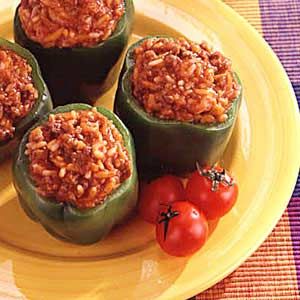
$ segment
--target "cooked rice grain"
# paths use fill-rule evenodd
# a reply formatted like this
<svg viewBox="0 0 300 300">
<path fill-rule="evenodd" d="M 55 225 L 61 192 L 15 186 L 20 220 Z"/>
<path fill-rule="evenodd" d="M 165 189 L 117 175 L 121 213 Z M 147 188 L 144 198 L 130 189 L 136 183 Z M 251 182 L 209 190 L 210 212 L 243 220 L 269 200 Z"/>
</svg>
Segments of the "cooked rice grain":
<svg viewBox="0 0 300 300">
<path fill-rule="evenodd" d="M 135 62 L 132 78 L 133 93 L 135 97 L 149 114 L 161 119 L 182 121 L 182 122 L 205 123 L 225 122 L 228 118 L 227 112 L 231 107 L 239 92 L 240 88 L 234 77 L 231 65 L 231 61 L 219 52 L 215 52 L 204 42 L 200 44 L 194 42 L 190 42 L 182 38 L 177 40 L 165 38 L 154 38 L 145 40 L 134 52 Z"/>
<path fill-rule="evenodd" d="M 29 113 L 38 98 L 38 92 L 34 86 L 32 76 L 32 69 L 25 59 L 21 57 L 13 51 L 2 48 L 0 48 L 0 141 L 6 141 L 14 137 L 15 127 L 19 121 Z"/>
<path fill-rule="evenodd" d="M 53 47 L 67 48 L 72 47 L 91 47 L 107 39 L 114 31 L 118 22 L 124 13 L 125 9 L 124 0 L 22 0 L 19 10 L 19 14 L 23 29 L 28 37 L 34 41 L 40 43 L 44 48 Z"/>
<path fill-rule="evenodd" d="M 80 208 L 92 208 L 101 203 L 131 175 L 131 164 L 128 153 L 124 145 L 123 138 L 113 123 L 95 109 L 91 110 L 75 111 L 53 115 L 50 115 L 48 121 L 44 124 L 36 128 L 30 133 L 26 153 L 28 155 L 30 163 L 30 173 L 37 187 L 38 193 L 43 196 L 55 199 L 59 202 L 68 203 Z"/>
</svg>

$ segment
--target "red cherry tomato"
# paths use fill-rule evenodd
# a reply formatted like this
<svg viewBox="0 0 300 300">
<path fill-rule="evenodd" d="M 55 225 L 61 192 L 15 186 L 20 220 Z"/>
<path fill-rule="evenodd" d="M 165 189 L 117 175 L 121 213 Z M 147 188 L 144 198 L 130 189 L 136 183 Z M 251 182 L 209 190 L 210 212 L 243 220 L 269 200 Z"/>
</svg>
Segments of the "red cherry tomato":
<svg viewBox="0 0 300 300">
<path fill-rule="evenodd" d="M 170 205 L 161 211 L 159 219 L 156 226 L 156 239 L 163 250 L 170 255 L 175 256 L 188 256 L 193 254 L 201 248 L 205 243 L 207 239 L 209 230 L 207 221 L 204 215 L 192 204 L 186 201 L 178 201 Z"/>
<path fill-rule="evenodd" d="M 148 222 L 155 223 L 157 219 L 162 204 L 169 204 L 176 201 L 185 200 L 185 192 L 184 187 L 180 179 L 174 176 L 170 175 L 166 175 L 153 181 L 149 184 L 145 185 L 141 190 L 139 204 L 139 212 L 143 219 Z"/>
<path fill-rule="evenodd" d="M 230 211 L 236 202 L 238 195 L 238 187 L 231 176 L 223 169 L 219 167 L 210 168 L 206 167 L 202 169 L 200 168 L 195 172 L 193 173 L 188 181 L 186 188 L 186 195 L 187 199 L 196 205 L 199 210 L 203 212 L 208 220 L 218 219 L 222 217 Z"/>
</svg>

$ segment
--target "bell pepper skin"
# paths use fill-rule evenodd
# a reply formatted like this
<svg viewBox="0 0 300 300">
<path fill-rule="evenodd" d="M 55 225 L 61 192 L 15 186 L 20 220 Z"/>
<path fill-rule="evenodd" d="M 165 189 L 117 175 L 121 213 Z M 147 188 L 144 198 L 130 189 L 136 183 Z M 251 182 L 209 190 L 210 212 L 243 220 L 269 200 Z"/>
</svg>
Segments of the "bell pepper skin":
<svg viewBox="0 0 300 300">
<path fill-rule="evenodd" d="M 125 220 L 135 208 L 138 197 L 138 183 L 135 159 L 135 152 L 133 140 L 129 132 L 121 121 L 113 113 L 102 107 L 97 107 L 97 110 L 112 121 L 122 135 L 132 163 L 132 174 L 125 182 L 106 199 L 104 203 L 91 209 L 84 209 L 82 210 L 68 204 L 62 204 L 50 199 L 45 198 L 39 195 L 29 174 L 28 166 L 29 162 L 27 157 L 24 153 L 30 132 L 35 128 L 43 123 L 48 119 L 48 115 L 28 131 L 21 142 L 13 163 L 13 179 L 20 203 L 26 214 L 33 220 L 40 223 L 49 233 L 55 237 L 72 243 L 85 245 L 95 243 L 101 240 L 110 232 L 114 225 L 119 224 Z M 66 112 L 73 110 L 82 110 L 91 109 L 91 106 L 84 104 L 69 104 L 69 105 L 58 107 L 51 112 L 54 114 Z"/>
<path fill-rule="evenodd" d="M 33 53 L 40 64 L 43 75 L 51 93 L 55 106 L 78 102 L 84 102 L 92 105 L 102 93 L 110 88 L 117 78 L 117 73 L 114 69 L 123 52 L 127 45 L 132 28 L 134 13 L 134 9 L 133 0 L 124 0 L 125 4 L 125 11 L 116 28 L 112 36 L 103 42 L 91 48 L 78 47 L 70 48 L 57 48 L 59 47 L 43 48 L 40 44 L 29 39 L 24 31 L 22 27 L 17 8 L 14 20 L 14 36 L 16 42 Z"/>
<path fill-rule="evenodd" d="M 17 123 L 15 133 L 13 138 L 7 141 L 0 141 L 0 162 L 11 156 L 16 149 L 22 137 L 31 126 L 38 120 L 52 109 L 52 100 L 46 85 L 41 75 L 40 69 L 38 64 L 35 58 L 30 52 L 23 48 L 18 45 L 1 38 L 0 39 L 0 47 L 6 49 L 11 50 L 19 55 L 25 59 L 32 68 L 32 73 L 33 83 L 36 89 L 38 90 L 39 96 L 36 102 L 31 110 L 26 117 L 21 120 Z"/>
<path fill-rule="evenodd" d="M 134 65 L 134 49 L 146 39 L 142 39 L 129 48 L 120 77 L 114 107 L 115 112 L 130 130 L 133 135 L 135 142 L 137 154 L 137 162 L 139 174 L 147 178 L 163 173 L 169 172 L 177 174 L 183 174 L 195 170 L 197 161 L 201 165 L 207 164 L 212 165 L 219 161 L 225 150 L 231 136 L 238 113 L 242 97 L 242 88 L 237 98 L 228 113 L 229 117 L 226 122 L 218 124 L 207 125 L 186 123 L 175 121 L 162 120 L 155 117 L 151 116 L 145 111 L 134 97 L 132 91 L 131 77 Z M 237 75 L 235 75 L 241 87 L 241 83 Z"/>
</svg>

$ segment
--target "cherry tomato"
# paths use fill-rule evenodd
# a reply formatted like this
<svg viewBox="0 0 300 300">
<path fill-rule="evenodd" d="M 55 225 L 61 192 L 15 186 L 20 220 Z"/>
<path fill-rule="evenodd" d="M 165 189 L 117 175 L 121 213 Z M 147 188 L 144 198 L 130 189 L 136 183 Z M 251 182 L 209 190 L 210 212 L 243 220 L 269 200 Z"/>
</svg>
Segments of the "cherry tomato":
<svg viewBox="0 0 300 300">
<path fill-rule="evenodd" d="M 198 165 L 198 170 L 191 175 L 186 187 L 186 195 L 187 199 L 196 205 L 199 210 L 203 212 L 208 220 L 218 219 L 222 217 L 230 211 L 236 202 L 238 195 L 238 187 L 231 176 L 223 169 L 219 167 L 210 168 L 206 167 L 201 169 Z"/>
<path fill-rule="evenodd" d="M 192 203 L 185 201 L 178 201 L 173 203 L 161 210 L 159 218 L 156 225 L 156 239 L 163 250 L 170 255 L 175 256 L 187 256 L 191 255 L 200 249 L 205 243 L 207 239 L 209 230 L 207 221 L 205 217 Z"/>
<path fill-rule="evenodd" d="M 141 190 L 139 204 L 139 212 L 143 219 L 148 222 L 155 224 L 162 204 L 169 204 L 175 201 L 180 201 L 185 200 L 185 192 L 184 187 L 180 179 L 174 176 L 170 175 L 166 175 L 153 181 L 149 184 L 145 185 Z"/>
</svg>

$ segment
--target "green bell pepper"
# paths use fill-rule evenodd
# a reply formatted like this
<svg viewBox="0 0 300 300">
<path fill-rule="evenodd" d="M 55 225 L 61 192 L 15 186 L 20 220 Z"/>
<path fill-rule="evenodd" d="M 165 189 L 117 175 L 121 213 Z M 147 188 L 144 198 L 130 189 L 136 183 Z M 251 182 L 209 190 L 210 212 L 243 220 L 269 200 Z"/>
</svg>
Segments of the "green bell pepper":
<svg viewBox="0 0 300 300">
<path fill-rule="evenodd" d="M 115 100 L 114 111 L 126 125 L 133 135 L 135 142 L 137 154 L 137 161 L 139 172 L 145 177 L 151 177 L 163 172 L 171 172 L 177 174 L 189 172 L 195 169 L 196 162 L 211 165 L 219 161 L 228 143 L 231 136 L 238 113 L 242 97 L 242 89 L 228 113 L 229 118 L 226 122 L 218 124 L 207 125 L 186 123 L 175 121 L 168 121 L 159 119 L 150 115 L 145 111 L 134 97 L 132 91 L 131 77 L 134 66 L 134 49 L 146 39 L 142 39 L 130 47 L 127 53 L 123 68 L 120 76 L 118 88 Z M 236 78 L 241 86 L 241 82 L 235 73 Z"/>
<path fill-rule="evenodd" d="M 27 215 L 32 219 L 42 224 L 49 233 L 58 238 L 72 243 L 81 244 L 92 244 L 102 239 L 110 232 L 114 225 L 119 224 L 132 212 L 135 207 L 137 202 L 138 182 L 135 161 L 135 152 L 133 140 L 130 133 L 119 119 L 119 118 L 105 108 L 97 107 L 98 111 L 112 121 L 122 135 L 132 163 L 132 174 L 123 184 L 109 196 L 104 203 L 91 209 L 79 209 L 71 205 L 59 203 L 52 199 L 48 199 L 41 196 L 37 193 L 35 186 L 28 172 L 28 158 L 24 153 L 30 132 L 35 128 L 48 120 L 48 115 L 32 127 L 23 138 L 20 145 L 13 163 L 13 179 L 20 203 Z M 69 105 L 58 107 L 51 112 L 54 114 L 66 112 L 73 110 L 87 110 L 93 108 L 85 104 L 69 104 Z"/>
<path fill-rule="evenodd" d="M 93 47 L 89 48 L 80 47 L 74 48 L 60 48 L 56 47 L 48 48 L 44 48 L 39 44 L 29 39 L 26 35 L 22 27 L 18 13 L 18 8 L 17 8 L 14 21 L 14 33 L 15 41 L 32 52 L 37 59 L 41 67 L 43 75 L 51 93 L 55 106 L 62 105 L 67 103 L 82 102 L 93 104 L 102 93 L 111 87 L 116 79 L 117 74 L 114 69 L 123 52 L 127 45 L 132 28 L 134 12 L 133 0 L 124 0 L 125 4 L 125 11 L 114 32 L 107 40 Z"/>
<path fill-rule="evenodd" d="M 42 78 L 39 66 L 35 58 L 30 52 L 23 48 L 18 45 L 8 41 L 0 37 L 0 47 L 6 49 L 10 50 L 16 53 L 22 57 L 28 62 L 32 69 L 32 73 L 33 83 L 36 89 L 38 90 L 39 96 L 31 111 L 29 112 L 27 116 L 20 120 L 16 126 L 15 134 L 13 138 L 7 141 L 0 141 L 0 162 L 9 157 L 13 153 L 20 141 L 22 137 L 29 128 L 42 116 L 48 112 L 52 109 L 52 104 L 51 97 L 48 90 L 46 85 Z"/>
</svg>

